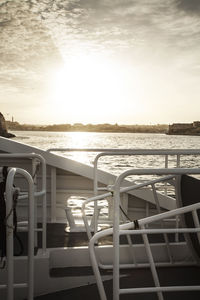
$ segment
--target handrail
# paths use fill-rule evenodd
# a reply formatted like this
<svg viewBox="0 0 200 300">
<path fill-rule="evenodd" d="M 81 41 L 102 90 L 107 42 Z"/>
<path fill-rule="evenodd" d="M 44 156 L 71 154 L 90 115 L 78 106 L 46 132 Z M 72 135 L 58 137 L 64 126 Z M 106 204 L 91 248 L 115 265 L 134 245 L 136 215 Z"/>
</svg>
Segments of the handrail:
<svg viewBox="0 0 200 300">
<path fill-rule="evenodd" d="M 7 223 L 6 222 L 7 237 L 7 285 L 3 285 L 3 287 L 7 287 L 7 300 L 14 300 L 14 287 L 23 288 L 26 286 L 28 287 L 28 294 L 27 296 L 28 300 L 33 300 L 34 278 L 33 274 L 34 270 L 34 185 L 32 176 L 25 170 L 18 168 L 10 168 L 8 172 L 6 183 L 6 189 L 5 193 L 6 199 L 6 207 Z M 27 284 L 19 283 L 21 284 L 14 284 L 14 271 L 13 248 L 13 214 L 12 209 L 13 205 L 12 200 L 13 202 L 13 193 L 17 190 L 13 186 L 14 178 L 17 173 L 23 176 L 27 181 L 29 188 L 29 195 L 28 218 L 28 254 L 27 275 L 28 279 L 27 280 Z"/>
<path fill-rule="evenodd" d="M 126 171 L 119 176 L 116 180 L 114 187 L 114 224 L 113 228 L 106 229 L 100 232 L 98 232 L 90 239 L 89 246 L 91 260 L 94 272 L 96 277 L 99 290 L 102 299 L 106 299 L 106 297 L 99 270 L 94 250 L 96 242 L 99 238 L 113 233 L 114 256 L 113 277 L 113 299 L 118 300 L 119 298 L 119 293 L 131 293 L 139 291 L 127 290 L 123 290 L 119 288 L 119 235 L 124 234 L 142 234 L 146 248 L 147 248 L 149 261 L 151 262 L 151 266 L 153 277 L 155 281 L 156 286 L 155 288 L 149 288 L 144 292 L 148 292 L 152 289 L 153 292 L 158 292 L 159 299 L 162 299 L 162 291 L 164 291 L 166 287 L 160 287 L 156 272 L 155 267 L 148 242 L 145 238 L 147 233 L 164 233 L 169 232 L 173 233 L 186 232 L 200 232 L 199 228 L 194 230 L 193 229 L 189 230 L 188 229 L 178 228 L 167 230 L 163 228 L 159 230 L 153 229 L 145 229 L 143 225 L 156 221 L 160 221 L 164 219 L 173 217 L 178 215 L 192 210 L 196 210 L 200 208 L 200 203 L 194 204 L 187 207 L 180 208 L 170 211 L 138 220 L 138 224 L 141 229 L 137 230 L 129 230 L 134 229 L 135 223 L 131 222 L 126 224 L 120 225 L 119 220 L 119 212 L 120 194 L 122 189 L 121 184 L 125 177 L 132 175 L 168 175 L 172 176 L 184 174 L 200 174 L 200 168 L 175 168 L 173 169 L 134 169 Z M 182 287 L 175 287 L 175 289 L 180 290 Z M 194 289 L 200 289 L 200 287 L 194 287 Z M 132 188 L 136 188 L 136 186 L 132 186 Z M 190 290 L 193 288 L 189 288 Z"/>
<path fill-rule="evenodd" d="M 46 162 L 42 155 L 35 153 L 0 153 L 0 159 L 3 158 L 12 158 L 21 159 L 23 158 L 32 159 L 33 166 L 37 162 L 34 160 L 39 160 L 39 161 L 41 165 L 41 190 L 39 191 L 34 191 L 35 198 L 41 196 L 42 198 L 42 247 L 43 255 L 46 251 L 46 221 L 47 217 L 46 206 L 47 206 L 46 199 Z M 28 196 L 22 194 L 21 198 L 24 199 Z M 37 222 L 36 218 L 36 214 L 35 217 L 35 222 Z M 36 213 L 36 208 L 35 210 L 35 215 Z"/>
<path fill-rule="evenodd" d="M 128 155 L 128 156 L 135 155 L 161 155 L 165 154 L 165 167 L 167 167 L 166 161 L 168 161 L 168 156 L 166 156 L 166 151 L 165 149 L 163 153 L 163 150 L 141 149 L 116 149 L 118 150 L 112 151 L 113 150 L 103 152 L 98 154 L 95 158 L 94 163 L 94 172 L 93 170 L 94 181 L 93 186 L 94 184 L 93 190 L 94 188 L 94 195 L 96 196 L 98 193 L 98 174 L 97 169 L 98 171 L 97 165 L 98 167 L 98 161 L 101 157 L 105 156 L 109 156 Z M 94 207 L 94 224 L 95 224 L 94 228 L 94 232 L 97 232 L 97 225 L 98 227 L 97 220 L 97 202 L 95 202 Z"/>
<path fill-rule="evenodd" d="M 200 174 L 200 169 L 198 168 L 194 169 L 188 168 L 183 169 L 179 168 L 175 169 L 140 169 L 130 170 L 126 171 L 117 177 L 114 188 L 114 218 L 113 235 L 114 253 L 114 257 L 113 280 L 113 291 L 114 299 L 117 300 L 119 299 L 119 233 L 118 235 L 119 229 L 119 214 L 120 192 L 120 187 L 122 182 L 127 176 L 134 175 L 165 175 L 172 174 L 176 175 L 185 174 Z M 153 273 L 155 282 L 158 282 L 157 275 L 157 274 L 155 270 L 151 272 Z M 150 260 L 152 260 L 150 253 L 149 254 Z M 160 299 L 161 298 L 163 297 L 159 295 Z M 158 285 L 158 283 L 155 284 Z M 146 243 L 147 245 L 147 240 Z"/>
<path fill-rule="evenodd" d="M 100 192 L 101 188 L 98 188 L 98 161 L 101 157 L 106 156 L 113 156 L 126 155 L 130 156 L 135 155 L 155 155 L 164 156 L 165 160 L 164 161 L 164 167 L 168 169 L 168 157 L 174 155 L 178 156 L 177 157 L 176 162 L 176 167 L 180 168 L 180 156 L 183 155 L 195 155 L 200 154 L 200 149 L 126 149 L 120 148 L 116 149 L 110 148 L 105 149 L 101 148 L 51 148 L 46 151 L 51 152 L 55 151 L 64 152 L 62 151 L 71 152 L 99 152 L 96 156 L 93 163 L 94 163 L 93 174 L 93 188 L 94 196 L 97 196 L 99 190 Z M 98 204 L 96 200 L 94 203 L 94 216 L 93 214 L 94 222 L 94 232 L 97 232 L 98 222 Z"/>
<path fill-rule="evenodd" d="M 183 155 L 195 155 L 200 154 L 200 149 L 145 149 L 126 149 L 120 148 L 116 149 L 110 148 L 102 149 L 104 148 L 51 148 L 46 151 L 49 152 L 57 152 L 55 151 L 61 152 L 65 151 L 68 152 L 101 152 L 95 157 L 94 161 L 93 182 L 93 186 L 94 196 L 97 196 L 98 192 L 101 188 L 98 188 L 98 160 L 103 156 L 108 156 L 129 155 L 127 156 L 136 155 L 156 155 L 165 156 L 165 168 L 168 168 L 168 156 L 175 155 L 177 156 L 176 167 L 180 167 L 180 156 Z M 94 232 L 97 232 L 98 223 L 98 205 L 96 201 L 94 204 Z"/>
<path fill-rule="evenodd" d="M 185 233 L 200 233 L 200 228 L 186 228 L 164 229 L 134 229 L 134 223 L 128 223 L 126 224 L 120 225 L 119 235 L 137 235 L 156 234 L 161 233 L 159 234 L 173 233 L 175 234 L 180 233 L 184 234 Z M 89 249 L 92 267 L 96 278 L 101 300 L 107 300 L 103 284 L 99 270 L 95 254 L 95 247 L 96 243 L 99 239 L 109 235 L 113 234 L 113 228 L 109 228 L 95 234 L 90 241 L 89 245 Z M 121 289 L 119 290 L 121 294 L 130 293 L 134 293 L 143 292 L 141 293 L 155 292 L 170 291 L 170 288 L 161 286 L 163 287 L 142 288 L 126 289 Z M 172 286 L 171 291 L 177 291 L 200 290 L 200 286 Z M 175 215 L 173 214 L 170 216 L 172 217 L 180 214 L 179 208 Z M 187 212 L 193 211 L 195 207 L 190 207 Z M 160 263 L 159 266 L 165 266 L 165 263 Z M 162 216 L 159 220 L 163 220 L 166 217 Z M 123 265 L 127 268 L 133 266 Z M 147 266 L 145 263 L 141 267 Z M 198 205 L 198 210 L 200 207 Z M 117 298 L 112 298 L 115 299 Z"/>
<path fill-rule="evenodd" d="M 62 151 L 71 152 L 113 152 L 115 153 L 116 151 L 127 152 L 131 152 L 131 156 L 132 154 L 139 155 L 178 155 L 176 154 L 185 155 L 189 155 L 200 154 L 200 149 L 138 149 L 140 148 L 134 149 L 112 148 L 50 148 L 45 151 L 50 152 Z"/>
<path fill-rule="evenodd" d="M 91 232 L 87 219 L 85 212 L 85 206 L 89 203 L 94 201 L 94 203 L 98 201 L 98 200 L 102 200 L 108 197 L 113 196 L 114 186 L 110 186 L 112 185 L 108 186 L 108 192 L 103 194 L 88 198 L 88 199 L 84 201 L 81 208 L 82 216 L 86 230 L 88 237 L 89 241 L 90 240 L 92 236 Z M 173 176 L 175 175 L 170 175 L 157 179 L 149 180 L 137 185 L 136 184 L 126 187 L 124 187 L 120 188 L 120 194 L 126 192 L 127 192 L 141 188 L 149 185 L 153 185 L 157 183 L 167 181 L 175 177 Z"/>
</svg>

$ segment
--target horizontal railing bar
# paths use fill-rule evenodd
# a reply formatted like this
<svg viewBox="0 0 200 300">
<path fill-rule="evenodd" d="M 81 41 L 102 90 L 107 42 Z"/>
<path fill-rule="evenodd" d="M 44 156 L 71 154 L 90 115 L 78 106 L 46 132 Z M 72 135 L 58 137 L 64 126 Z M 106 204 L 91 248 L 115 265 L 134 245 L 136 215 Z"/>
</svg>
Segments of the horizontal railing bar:
<svg viewBox="0 0 200 300">
<path fill-rule="evenodd" d="M 0 159 L 3 158 L 31 158 L 29 159 L 33 158 L 37 158 L 44 163 L 45 161 L 43 157 L 39 154 L 35 153 L 0 153 Z"/>
<path fill-rule="evenodd" d="M 147 181 L 140 184 L 135 184 L 131 186 L 120 188 L 120 193 L 127 192 L 131 190 L 134 190 L 152 184 L 158 183 L 162 181 L 166 181 L 173 178 L 176 174 L 172 175 L 170 175 L 164 178 L 161 178 Z M 105 198 L 113 195 L 113 186 L 111 186 L 111 185 L 106 188 L 111 191 L 108 191 L 107 193 L 99 195 L 89 198 L 86 201 L 85 200 L 83 205 L 84 205 L 90 202 L 98 200 L 101 200 Z M 136 169 L 136 171 L 140 171 L 140 169 Z"/>
<path fill-rule="evenodd" d="M 155 262 L 155 266 L 158 267 L 181 266 L 191 266 L 196 265 L 196 262 L 188 261 L 189 262 L 184 261 L 180 261 L 178 262 Z M 135 263 L 137 264 L 131 263 L 133 264 L 121 264 L 119 265 L 120 269 L 127 269 L 136 268 L 134 269 L 143 268 L 149 268 L 149 263 Z M 100 263 L 98 264 L 101 269 L 107 270 L 111 270 L 113 269 L 113 265 L 104 265 Z"/>
<path fill-rule="evenodd" d="M 140 169 L 135 169 L 130 171 L 131 175 L 152 175 L 150 174 L 157 175 L 161 175 L 174 174 L 172 175 L 166 176 L 166 178 L 161 178 L 147 181 L 140 184 L 135 184 L 131 186 L 120 188 L 120 193 L 127 192 L 131 190 L 133 190 L 153 184 L 157 183 L 171 179 L 176 175 L 186 174 L 198 174 L 200 173 L 200 169 L 189 169 L 191 168 L 184 169 L 178 168 L 180 169 L 174 168 L 172 169 L 148 169 L 144 170 Z M 107 193 L 92 197 L 88 199 L 84 202 L 84 206 L 88 203 L 93 201 L 100 200 L 113 195 L 113 186 L 109 186 L 107 187 L 109 191 Z"/>
<path fill-rule="evenodd" d="M 190 290 L 191 291 L 195 291 L 200 290 L 200 286 L 164 286 L 162 287 L 150 287 L 136 288 L 120 289 L 119 292 L 121 294 L 141 293 L 162 292 L 167 292 L 182 291 L 186 291 Z"/>
<path fill-rule="evenodd" d="M 177 228 L 171 229 L 172 228 L 168 229 L 143 229 L 133 230 L 120 230 L 119 233 L 121 235 L 129 235 L 150 234 L 169 233 L 195 233 L 200 232 L 200 228 Z"/>
<path fill-rule="evenodd" d="M 13 286 L 15 288 L 24 288 L 28 287 L 28 284 L 26 283 L 14 283 Z M 0 289 L 6 289 L 7 288 L 7 284 L 0 284 Z"/>
<path fill-rule="evenodd" d="M 152 222 L 159 221 L 167 217 L 173 216 L 181 214 L 192 211 L 192 210 L 199 209 L 200 207 L 200 203 L 196 203 L 185 207 L 175 209 L 172 211 L 165 212 L 158 215 L 147 217 L 143 219 L 138 220 L 140 226 L 141 225 L 148 224 Z M 123 230 L 124 231 L 128 230 L 128 234 L 132 233 L 131 232 L 132 229 L 136 235 L 136 232 L 141 233 L 142 233 L 142 230 L 144 230 L 143 234 L 144 233 L 148 233 L 146 232 L 156 230 L 158 229 L 142 229 L 138 230 L 134 230 L 134 222 L 130 222 L 119 226 L 119 232 Z M 91 239 L 91 245 L 97 240 L 102 237 L 113 234 L 113 228 L 109 228 L 102 231 L 96 233 Z M 176 228 L 178 229 L 167 229 L 169 230 L 167 231 L 172 230 L 176 231 L 177 230 L 184 229 L 185 228 L 179 228 L 181 229 Z"/>
<path fill-rule="evenodd" d="M 7 285 L 5 284 L 0 284 L 0 290 L 3 289 L 7 288 Z"/>
<path fill-rule="evenodd" d="M 34 196 L 37 197 L 39 197 L 45 195 L 46 191 L 47 190 L 42 190 L 38 192 L 34 192 Z M 19 195 L 18 199 L 23 200 L 28 198 L 28 193 L 24 193 L 23 195 Z"/>
<path fill-rule="evenodd" d="M 121 153 L 123 156 L 123 153 L 128 154 L 128 153 L 138 155 L 168 155 L 174 155 L 181 154 L 185 155 L 200 154 L 200 149 L 126 149 L 106 148 L 108 149 L 102 148 L 51 148 L 47 150 L 47 152 L 58 151 L 63 152 L 61 151 L 73 152 L 77 152 L 75 151 L 82 152 L 105 152 L 107 156 L 108 154 L 108 152 L 112 152 L 112 156 L 113 155 L 116 153 Z"/>
</svg>

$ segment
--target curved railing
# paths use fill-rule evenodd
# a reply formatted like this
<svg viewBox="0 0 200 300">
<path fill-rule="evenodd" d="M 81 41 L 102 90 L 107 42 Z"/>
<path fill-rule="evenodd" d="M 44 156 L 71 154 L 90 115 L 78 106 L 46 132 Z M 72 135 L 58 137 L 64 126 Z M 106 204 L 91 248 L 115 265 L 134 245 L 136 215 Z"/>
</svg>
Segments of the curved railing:
<svg viewBox="0 0 200 300">
<path fill-rule="evenodd" d="M 34 219 L 35 227 L 35 231 L 37 232 L 41 231 L 42 233 L 42 250 L 44 254 L 46 250 L 46 221 L 47 217 L 46 206 L 47 206 L 46 199 L 46 164 L 45 160 L 40 154 L 32 153 L 0 153 L 0 159 L 23 159 L 23 158 L 32 160 L 32 176 L 34 184 L 34 188 L 36 185 L 36 176 L 38 165 L 38 163 L 41 167 L 41 187 L 39 191 L 35 191 L 35 188 L 34 191 L 34 197 L 36 198 L 41 197 L 42 199 L 42 228 L 37 228 L 37 203 L 35 200 Z M 27 194 L 25 193 L 20 195 L 20 199 L 25 199 L 27 198 Z M 37 238 L 35 241 L 36 245 L 37 243 Z"/>
<path fill-rule="evenodd" d="M 133 191 L 138 189 L 141 188 L 151 185 L 152 188 L 154 192 L 153 194 L 155 203 L 156 204 L 158 213 L 160 212 L 160 207 L 158 201 L 157 194 L 155 188 L 155 184 L 162 182 L 168 182 L 168 181 L 173 179 L 174 177 L 174 175 L 168 175 L 170 176 L 166 176 L 163 178 L 156 179 L 144 182 L 139 184 L 135 184 L 127 187 L 121 187 L 120 190 L 120 194 L 130 192 L 128 191 Z M 114 186 L 108 186 L 108 192 L 104 194 L 99 195 L 86 199 L 82 205 L 82 215 L 84 223 L 88 237 L 89 241 L 91 239 L 92 235 L 91 229 L 88 222 L 88 219 L 85 213 L 86 207 L 90 202 L 94 202 L 95 203 L 108 197 L 113 197 L 114 190 Z"/>
<path fill-rule="evenodd" d="M 7 177 L 6 182 L 6 189 L 5 193 L 6 203 L 6 231 L 7 229 L 6 237 L 6 246 L 7 252 L 6 256 L 7 272 L 7 285 L 0 285 L 0 289 L 5 288 L 7 289 L 7 300 L 14 300 L 14 288 L 28 288 L 27 299 L 29 300 L 33 300 L 34 278 L 34 182 L 32 176 L 25 170 L 18 168 L 9 168 Z M 18 189 L 13 186 L 16 173 L 24 177 L 28 184 L 28 252 L 27 275 L 27 283 L 14 283 L 14 273 L 13 242 L 13 195 Z"/>
<path fill-rule="evenodd" d="M 161 233 L 165 234 L 170 233 L 200 232 L 200 226 L 196 211 L 200 208 L 200 203 L 195 204 L 163 213 L 138 220 L 137 223 L 133 222 L 127 224 L 121 225 L 119 220 L 120 208 L 119 210 L 121 187 L 122 182 L 127 176 L 134 175 L 168 175 L 173 176 L 185 174 L 200 174 L 200 169 L 198 168 L 194 169 L 188 168 L 183 169 L 177 168 L 173 169 L 132 169 L 121 174 L 117 179 L 113 188 L 114 198 L 114 224 L 113 229 L 109 229 L 98 232 L 91 238 L 89 244 L 91 262 L 96 277 L 101 299 L 106 299 L 106 295 L 104 289 L 95 252 L 95 246 L 98 239 L 108 235 L 113 234 L 114 259 L 113 260 L 113 299 L 118 300 L 120 294 L 146 292 L 144 293 L 153 292 L 157 292 L 159 300 L 163 300 L 162 291 L 200 290 L 200 286 L 187 286 L 161 287 L 159 281 L 147 236 L 150 233 L 154 234 Z M 119 282 L 119 273 L 120 265 L 119 250 L 120 246 L 119 241 L 119 237 L 124 234 L 126 235 L 141 234 L 144 242 L 149 262 L 155 285 L 155 287 L 131 289 L 120 289 Z M 194 220 L 195 228 L 191 228 L 157 229 L 145 229 L 145 225 L 149 224 L 156 221 L 161 221 L 167 218 L 171 218 L 192 211 Z M 151 184 L 151 180 L 146 183 Z M 198 235 L 199 241 L 200 241 L 199 233 Z M 132 188 L 136 188 L 134 185 Z"/>
<path fill-rule="evenodd" d="M 169 165 L 170 156 L 176 156 L 175 163 L 175 167 L 181 167 L 181 157 L 187 155 L 200 155 L 200 149 L 142 149 L 118 149 L 106 148 L 108 149 L 100 148 L 53 148 L 46 150 L 49 152 L 98 152 L 94 160 L 93 179 L 93 189 L 94 197 L 96 197 L 100 191 L 102 193 L 107 191 L 107 187 L 98 187 L 99 178 L 98 167 L 99 158 L 107 156 L 119 156 L 123 155 L 128 156 L 148 156 L 146 155 L 156 156 L 156 155 L 164 157 L 164 163 L 163 167 L 168 169 Z M 96 200 L 94 203 L 94 213 L 93 217 L 94 221 L 94 232 L 98 231 L 97 230 L 98 224 L 98 203 Z M 55 182 L 56 176 L 52 170 L 52 176 Z M 53 211 L 55 210 L 55 203 L 51 205 L 54 207 Z M 56 190 L 56 186 L 52 184 Z"/>
</svg>

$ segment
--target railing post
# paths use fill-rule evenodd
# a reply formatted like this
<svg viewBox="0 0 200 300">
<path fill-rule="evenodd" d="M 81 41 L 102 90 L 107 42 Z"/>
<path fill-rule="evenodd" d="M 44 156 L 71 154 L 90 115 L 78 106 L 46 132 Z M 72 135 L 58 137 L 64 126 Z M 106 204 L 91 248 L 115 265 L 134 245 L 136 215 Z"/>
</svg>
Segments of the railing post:
<svg viewBox="0 0 200 300">
<path fill-rule="evenodd" d="M 14 158 L 19 159 L 23 158 L 32 159 L 32 168 L 33 176 L 34 178 L 35 170 L 36 166 L 33 166 L 33 161 L 34 161 L 38 160 L 41 164 L 42 174 L 42 189 L 40 192 L 36 191 L 37 196 L 42 196 L 42 224 L 43 222 L 42 229 L 42 234 L 43 254 L 46 250 L 46 220 L 47 216 L 46 209 L 46 164 L 45 160 L 40 154 L 32 153 L 1 153 L 0 156 L 0 158 Z M 35 222 L 37 222 L 37 218 L 35 214 Z M 22 198 L 24 199 L 27 197 L 26 196 Z M 17 167 L 17 170 L 21 170 L 23 169 L 18 169 Z"/>
<path fill-rule="evenodd" d="M 34 213 L 34 187 L 32 177 L 31 177 L 28 172 L 26 176 L 29 186 L 29 203 L 28 216 L 29 220 L 28 225 L 28 231 L 29 233 L 28 238 L 28 300 L 33 300 L 34 286 L 34 217 L 33 219 Z"/>
<path fill-rule="evenodd" d="M 196 210 L 193 210 L 192 213 L 193 218 L 195 227 L 198 228 L 200 228 L 200 224 L 198 215 Z M 199 243 L 200 245 L 200 234 L 198 231 L 197 236 Z"/>
<path fill-rule="evenodd" d="M 27 279 L 28 293 L 27 300 L 33 300 L 34 282 L 34 185 L 32 176 L 26 171 L 22 169 L 16 168 L 11 168 L 8 173 L 6 184 L 6 189 L 5 193 L 6 197 L 6 232 L 7 236 L 6 240 L 7 250 L 7 300 L 14 300 L 14 266 L 13 249 L 14 251 L 13 242 L 13 195 L 17 188 L 13 188 L 13 185 L 15 173 L 18 173 L 23 176 L 27 180 L 28 184 L 29 195 L 28 214 L 28 251 L 27 274 Z M 24 284 L 21 284 L 22 287 Z"/>
<path fill-rule="evenodd" d="M 99 156 L 97 155 L 94 161 L 93 178 L 93 184 L 94 196 L 97 196 L 98 194 L 98 183 L 97 174 L 98 170 L 97 168 L 98 158 Z M 96 233 L 98 229 L 98 219 L 97 221 L 98 217 L 98 213 L 97 211 L 98 203 L 96 200 L 94 203 L 94 233 Z"/>
<path fill-rule="evenodd" d="M 27 266 L 28 286 L 28 300 L 33 300 L 34 286 L 34 184 L 32 176 L 25 170 L 21 169 L 17 169 L 17 173 L 18 173 L 25 177 L 28 183 L 29 191 L 29 196 L 28 215 L 28 262 Z"/>
<path fill-rule="evenodd" d="M 113 236 L 113 244 L 114 250 L 113 248 L 114 253 L 113 270 L 113 300 L 119 300 L 119 287 L 120 289 L 119 282 L 119 250 L 120 252 L 119 245 L 119 217 L 120 209 L 119 211 L 120 195 L 120 186 L 121 180 L 117 181 L 114 187 L 114 213 Z"/>
<path fill-rule="evenodd" d="M 56 169 L 55 167 L 51 167 L 51 222 L 55 222 L 56 220 Z"/>
<path fill-rule="evenodd" d="M 34 190 L 36 193 L 37 177 L 37 173 L 36 175 L 37 169 L 37 159 L 35 158 L 33 158 L 32 163 L 32 176 L 34 184 Z M 36 230 L 38 226 L 37 221 L 37 198 L 35 199 L 34 208 L 34 226 Z M 38 245 L 38 239 L 37 230 L 34 235 L 35 245 L 36 248 Z"/>
<path fill-rule="evenodd" d="M 165 168 L 168 168 L 168 155 L 165 155 Z"/>
<path fill-rule="evenodd" d="M 7 252 L 6 256 L 7 276 L 7 300 L 13 300 L 14 298 L 14 262 L 13 253 L 14 249 L 13 244 L 13 196 L 13 180 L 16 170 L 16 169 L 12 168 L 8 173 L 6 187 L 6 237 L 7 235 L 6 242 L 6 252 Z"/>
<path fill-rule="evenodd" d="M 149 241 L 147 235 L 148 234 L 142 234 L 143 239 L 147 255 L 147 256 L 149 260 L 151 270 L 154 282 L 156 287 L 160 287 L 160 284 L 158 276 L 155 265 L 153 258 L 153 257 L 149 243 Z M 158 297 L 159 300 L 163 300 L 163 297 L 162 292 L 159 292 L 157 293 Z M 145 227 L 143 226 L 141 226 L 141 229 L 145 229 Z"/>
<path fill-rule="evenodd" d="M 180 154 L 177 154 L 177 168 L 180 168 Z"/>
</svg>

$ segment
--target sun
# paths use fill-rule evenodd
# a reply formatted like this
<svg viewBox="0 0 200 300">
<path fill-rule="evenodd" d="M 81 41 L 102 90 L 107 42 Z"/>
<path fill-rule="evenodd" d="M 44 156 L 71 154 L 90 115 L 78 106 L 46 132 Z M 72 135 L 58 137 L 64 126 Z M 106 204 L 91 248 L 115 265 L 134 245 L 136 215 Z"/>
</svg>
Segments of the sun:
<svg viewBox="0 0 200 300">
<path fill-rule="evenodd" d="M 127 95 L 127 74 L 124 73 L 122 68 L 112 61 L 97 55 L 83 55 L 74 57 L 65 62 L 64 66 L 55 72 L 53 78 L 51 85 L 51 98 L 53 110 L 59 110 L 61 115 L 66 115 L 66 119 L 70 120 L 70 122 L 97 123 L 97 117 L 101 119 L 101 124 L 112 114 L 120 114 L 122 101 Z"/>
</svg>

